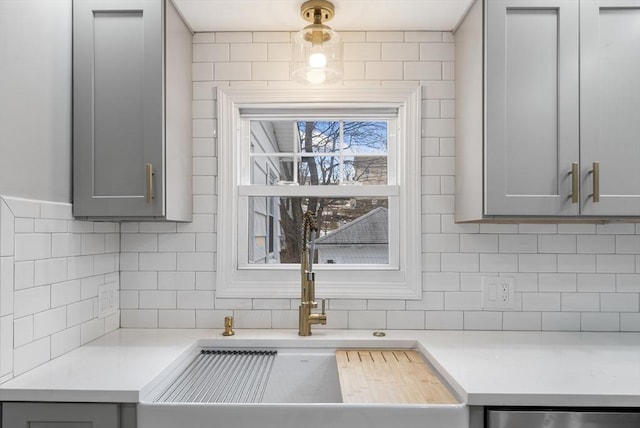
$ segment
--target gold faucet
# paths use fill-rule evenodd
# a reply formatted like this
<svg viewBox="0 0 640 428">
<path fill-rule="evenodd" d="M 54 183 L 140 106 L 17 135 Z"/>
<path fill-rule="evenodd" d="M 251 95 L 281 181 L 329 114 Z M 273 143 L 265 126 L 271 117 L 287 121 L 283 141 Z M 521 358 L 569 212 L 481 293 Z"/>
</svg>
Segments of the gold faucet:
<svg viewBox="0 0 640 428">
<path fill-rule="evenodd" d="M 325 325 L 327 318 L 325 312 L 325 299 L 322 299 L 321 313 L 312 313 L 312 309 L 318 306 L 315 300 L 315 274 L 313 270 L 314 244 L 317 232 L 317 227 L 314 215 L 308 210 L 304 216 L 302 235 L 301 272 L 301 302 L 299 308 L 299 336 L 311 336 L 311 324 L 320 324 Z M 311 248 L 306 245 L 309 243 Z"/>
</svg>

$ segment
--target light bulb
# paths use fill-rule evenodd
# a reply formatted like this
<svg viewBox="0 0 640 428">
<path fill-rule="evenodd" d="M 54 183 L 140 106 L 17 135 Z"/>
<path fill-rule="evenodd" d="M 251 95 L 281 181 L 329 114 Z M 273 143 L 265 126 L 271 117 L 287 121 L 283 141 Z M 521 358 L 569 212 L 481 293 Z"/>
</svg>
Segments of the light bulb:
<svg viewBox="0 0 640 428">
<path fill-rule="evenodd" d="M 309 71 L 308 71 L 306 75 L 307 81 L 312 84 L 318 84 L 323 83 L 326 79 L 326 73 L 324 70 L 320 69 L 314 69 Z"/>
<path fill-rule="evenodd" d="M 313 68 L 323 68 L 327 66 L 327 56 L 319 48 L 315 51 L 317 52 L 312 52 L 309 56 L 309 65 Z"/>
</svg>

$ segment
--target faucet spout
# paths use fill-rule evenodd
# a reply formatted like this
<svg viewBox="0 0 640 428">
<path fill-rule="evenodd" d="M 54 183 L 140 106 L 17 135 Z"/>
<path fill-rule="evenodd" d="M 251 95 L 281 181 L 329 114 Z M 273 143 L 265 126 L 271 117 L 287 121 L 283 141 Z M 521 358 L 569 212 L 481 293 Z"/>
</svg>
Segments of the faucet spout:
<svg viewBox="0 0 640 428">
<path fill-rule="evenodd" d="M 311 325 L 316 324 L 325 325 L 327 320 L 325 309 L 325 299 L 322 300 L 322 306 L 321 313 L 312 313 L 312 309 L 317 307 L 317 303 L 315 300 L 315 274 L 312 270 L 313 264 L 315 239 L 317 232 L 317 228 L 314 215 L 309 211 L 305 212 L 302 235 L 301 274 L 301 302 L 299 308 L 299 330 L 298 334 L 301 336 L 307 336 L 311 335 Z"/>
</svg>

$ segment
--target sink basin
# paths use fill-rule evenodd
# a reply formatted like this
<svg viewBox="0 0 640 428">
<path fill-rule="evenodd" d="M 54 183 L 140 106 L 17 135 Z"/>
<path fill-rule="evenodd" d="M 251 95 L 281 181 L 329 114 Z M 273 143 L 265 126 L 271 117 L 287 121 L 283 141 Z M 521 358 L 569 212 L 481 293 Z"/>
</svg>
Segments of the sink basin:
<svg viewBox="0 0 640 428">
<path fill-rule="evenodd" d="M 407 428 L 411 427 L 438 428 L 467 428 L 469 423 L 468 410 L 464 404 L 361 404 L 343 403 L 335 353 L 335 349 L 372 346 L 368 344 L 356 344 L 333 340 L 306 342 L 302 348 L 299 340 L 284 343 L 263 340 L 244 344 L 240 341 L 202 341 L 182 356 L 145 391 L 137 408 L 138 428 L 210 428 L 219 427 L 232 428 L 269 427 L 340 428 L 365 427 L 370 428 Z M 199 348 L 215 348 L 220 347 L 239 351 L 261 349 L 278 351 L 269 363 L 269 374 L 260 378 L 264 380 L 259 391 L 254 394 L 256 402 L 242 402 L 238 399 L 228 397 L 244 397 L 251 394 L 233 394 L 223 393 L 211 402 L 194 402 L 190 397 L 181 403 L 176 400 L 161 401 L 167 388 L 192 389 L 178 386 L 180 376 L 193 370 L 194 356 L 201 352 Z M 227 365 L 225 370 L 238 370 L 228 376 L 229 380 L 216 379 L 205 383 L 214 384 L 224 384 L 252 371 L 259 371 L 254 366 L 237 368 L 233 362 Z M 408 344 L 388 341 L 383 344 L 392 348 Z M 243 382 L 258 385 L 260 380 Z M 205 376 L 199 372 L 193 378 Z M 223 398 L 231 402 L 222 402 Z M 376 347 L 381 347 L 378 341 Z"/>
</svg>

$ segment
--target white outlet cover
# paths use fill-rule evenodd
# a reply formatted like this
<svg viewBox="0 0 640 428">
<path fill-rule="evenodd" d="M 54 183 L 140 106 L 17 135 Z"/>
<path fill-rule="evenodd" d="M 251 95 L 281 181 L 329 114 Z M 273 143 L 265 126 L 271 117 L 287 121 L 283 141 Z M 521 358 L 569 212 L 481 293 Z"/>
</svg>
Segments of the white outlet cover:
<svg viewBox="0 0 640 428">
<path fill-rule="evenodd" d="M 119 307 L 119 292 L 117 283 L 113 282 L 98 286 L 98 318 L 103 318 L 114 313 L 116 313 Z"/>
<path fill-rule="evenodd" d="M 515 279 L 511 277 L 482 277 L 482 288 L 483 308 L 489 310 L 515 310 L 515 298 L 514 293 L 515 283 Z"/>
</svg>

